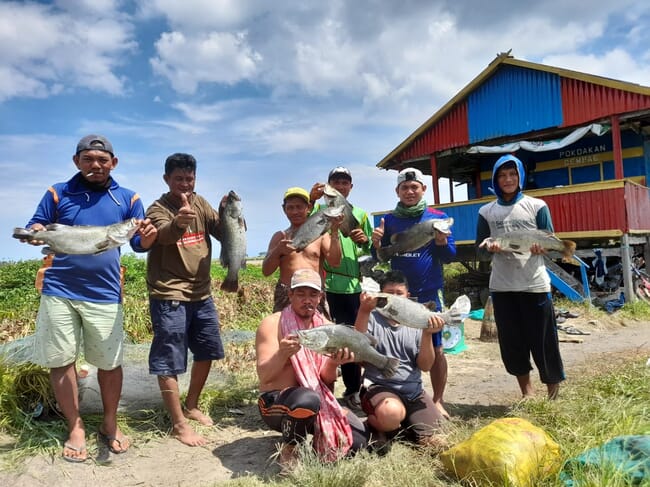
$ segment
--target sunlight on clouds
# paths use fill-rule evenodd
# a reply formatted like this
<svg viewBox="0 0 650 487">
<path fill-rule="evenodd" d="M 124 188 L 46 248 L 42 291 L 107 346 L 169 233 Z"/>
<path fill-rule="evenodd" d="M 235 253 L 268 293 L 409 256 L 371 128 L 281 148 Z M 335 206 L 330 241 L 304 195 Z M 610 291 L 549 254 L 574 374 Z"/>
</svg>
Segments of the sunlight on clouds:
<svg viewBox="0 0 650 487">
<path fill-rule="evenodd" d="M 245 21 L 254 15 L 258 15 L 264 6 L 269 6 L 264 2 L 255 2 L 239 0 L 185 0 L 181 2 L 177 0 L 143 0 L 138 3 L 139 13 L 145 17 L 160 15 L 165 16 L 172 27 L 176 30 L 194 31 L 199 30 L 218 30 L 232 28 L 238 28 Z"/>
<path fill-rule="evenodd" d="M 168 32 L 163 34 L 155 44 L 158 57 L 149 60 L 155 72 L 169 79 L 175 89 L 183 93 L 195 93 L 199 83 L 207 82 L 232 84 L 252 77 L 256 71 L 256 66 L 261 60 L 261 56 L 246 44 L 246 33 L 233 33 L 213 32 L 203 35 L 187 36 L 181 32 Z"/>
</svg>

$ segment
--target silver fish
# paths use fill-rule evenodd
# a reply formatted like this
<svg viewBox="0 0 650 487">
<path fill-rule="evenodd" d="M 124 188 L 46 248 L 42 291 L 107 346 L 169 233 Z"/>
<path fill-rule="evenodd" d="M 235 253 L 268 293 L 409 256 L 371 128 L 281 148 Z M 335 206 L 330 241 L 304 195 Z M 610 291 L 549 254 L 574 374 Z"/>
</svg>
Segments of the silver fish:
<svg viewBox="0 0 650 487">
<path fill-rule="evenodd" d="M 376 309 L 380 314 L 405 326 L 422 329 L 427 328 L 429 320 L 431 316 L 440 316 L 447 325 L 459 325 L 467 316 L 471 310 L 471 300 L 465 295 L 459 296 L 449 309 L 444 312 L 434 312 L 426 305 L 412 300 L 406 297 L 397 295 L 379 292 L 367 292 L 370 296 L 378 298 Z"/>
<path fill-rule="evenodd" d="M 309 216 L 309 217 L 298 229 L 292 237 L 292 244 L 298 251 L 302 250 L 329 230 L 331 226 L 331 220 L 340 216 L 345 211 L 342 205 L 338 207 L 326 207 Z"/>
<path fill-rule="evenodd" d="M 298 330 L 297 334 L 301 345 L 319 353 L 333 353 L 342 348 L 347 348 L 354 353 L 355 362 L 367 362 L 378 368 L 385 377 L 390 378 L 395 374 L 399 365 L 399 359 L 383 355 L 374 348 L 377 343 L 375 338 L 368 334 L 364 334 L 347 325 L 334 324 L 303 330 Z"/>
<path fill-rule="evenodd" d="M 435 232 L 438 231 L 445 234 L 451 234 L 450 229 L 454 222 L 453 217 L 444 219 L 434 218 L 416 224 L 404 231 L 391 235 L 390 244 L 382 247 L 377 250 L 377 257 L 382 262 L 388 261 L 392 256 L 415 250 L 424 247 L 435 238 Z"/>
<path fill-rule="evenodd" d="M 562 240 L 550 232 L 539 229 L 532 229 L 528 230 L 517 230 L 505 233 L 496 237 L 489 237 L 483 240 L 478 248 L 483 248 L 489 243 L 498 242 L 502 250 L 517 253 L 527 253 L 533 244 L 538 244 L 546 250 L 552 250 L 559 251 L 562 255 L 563 262 L 579 264 L 573 256 L 576 249 L 576 243 L 569 240 Z"/>
<path fill-rule="evenodd" d="M 227 195 L 225 206 L 220 205 L 219 209 L 220 221 L 222 232 L 220 260 L 222 266 L 228 269 L 227 275 L 220 287 L 221 290 L 232 292 L 237 292 L 239 288 L 238 276 L 240 268 L 246 268 L 246 257 L 247 249 L 246 236 L 247 226 L 243 215 L 241 199 L 236 192 L 231 190 Z"/>
<path fill-rule="evenodd" d="M 42 249 L 42 254 L 74 254 L 78 255 L 91 254 L 98 254 L 123 245 L 129 241 L 138 229 L 137 219 L 134 218 L 106 226 L 72 226 L 56 223 L 45 226 L 45 230 L 36 230 L 21 228 L 14 228 L 13 237 L 24 241 L 41 241 L 48 246 Z"/>
<path fill-rule="evenodd" d="M 342 194 L 332 186 L 328 184 L 325 184 L 324 191 L 324 198 L 328 207 L 334 207 L 343 206 L 344 208 L 343 212 L 344 216 L 343 221 L 339 227 L 339 229 L 344 236 L 349 237 L 351 231 L 359 227 L 359 222 L 354 215 L 352 210 L 352 206 Z"/>
</svg>

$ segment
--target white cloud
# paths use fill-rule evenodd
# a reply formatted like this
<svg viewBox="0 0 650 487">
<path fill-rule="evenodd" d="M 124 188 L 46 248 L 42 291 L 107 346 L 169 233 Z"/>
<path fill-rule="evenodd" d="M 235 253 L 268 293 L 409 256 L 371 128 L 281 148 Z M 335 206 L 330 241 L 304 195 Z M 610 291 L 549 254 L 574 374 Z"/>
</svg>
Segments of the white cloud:
<svg viewBox="0 0 650 487">
<path fill-rule="evenodd" d="M 0 86 L 0 100 L 16 96 L 31 97 L 41 97 L 62 92 L 65 85 L 70 89 L 81 87 L 114 95 L 124 94 L 126 79 L 116 73 L 117 68 L 124 64 L 126 55 L 137 47 L 133 37 L 133 29 L 124 15 L 116 15 L 112 8 L 115 2 L 105 2 L 106 10 L 88 10 L 90 2 L 61 1 L 59 7 L 28 3 L 6 2 L 0 3 L 0 57 L 5 69 L 13 71 L 15 75 L 9 80 L 5 79 Z"/>
<path fill-rule="evenodd" d="M 193 94 L 196 90 L 199 83 L 208 82 L 232 84 L 252 77 L 256 71 L 256 64 L 261 61 L 261 56 L 247 45 L 245 32 L 231 33 L 212 32 L 205 35 L 191 36 L 178 32 L 163 33 L 155 45 L 158 56 L 150 61 L 155 72 L 169 79 L 175 89 L 182 93 Z"/>
</svg>

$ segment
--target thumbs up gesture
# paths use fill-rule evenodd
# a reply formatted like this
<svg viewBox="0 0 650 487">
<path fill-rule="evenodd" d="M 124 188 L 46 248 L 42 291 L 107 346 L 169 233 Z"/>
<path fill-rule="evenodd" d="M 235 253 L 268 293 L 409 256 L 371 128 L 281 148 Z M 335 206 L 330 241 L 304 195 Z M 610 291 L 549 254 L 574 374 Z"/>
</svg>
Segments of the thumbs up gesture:
<svg viewBox="0 0 650 487">
<path fill-rule="evenodd" d="M 381 241 L 384 235 L 384 221 L 383 217 L 380 221 L 380 225 L 377 227 L 373 229 L 372 236 L 372 242 L 374 247 L 376 248 L 380 248 L 381 246 Z"/>
<path fill-rule="evenodd" d="M 184 193 L 180 193 L 181 205 L 175 218 L 175 224 L 180 228 L 186 229 L 192 222 L 196 216 L 195 212 L 192 208 L 187 195 Z"/>
</svg>

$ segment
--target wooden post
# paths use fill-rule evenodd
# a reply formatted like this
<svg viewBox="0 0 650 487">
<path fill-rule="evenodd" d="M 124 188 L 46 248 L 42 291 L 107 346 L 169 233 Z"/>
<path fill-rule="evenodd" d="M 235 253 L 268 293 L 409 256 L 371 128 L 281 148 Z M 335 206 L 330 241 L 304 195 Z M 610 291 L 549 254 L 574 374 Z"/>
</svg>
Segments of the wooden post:
<svg viewBox="0 0 650 487">
<path fill-rule="evenodd" d="M 629 236 L 626 232 L 622 237 L 621 242 L 621 260 L 623 275 L 623 279 L 625 298 L 626 302 L 635 303 L 637 298 L 633 284 L 632 273 L 631 269 L 632 265 L 629 242 Z"/>
<path fill-rule="evenodd" d="M 488 296 L 485 304 L 483 317 L 480 334 L 479 340 L 489 342 L 497 341 L 498 335 L 496 324 L 494 318 L 494 314 L 491 296 Z"/>
</svg>

